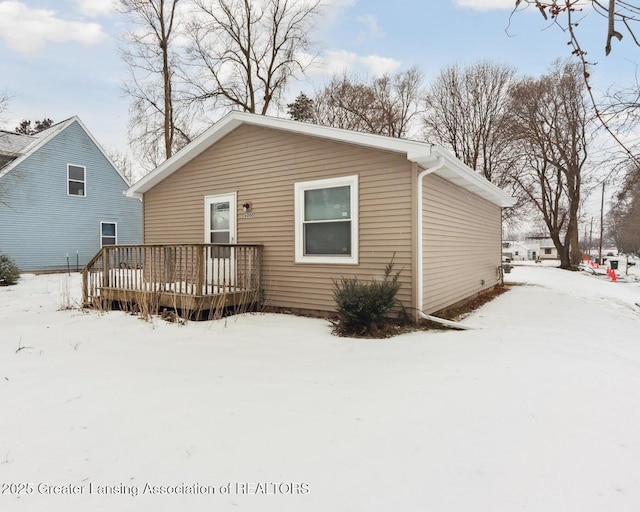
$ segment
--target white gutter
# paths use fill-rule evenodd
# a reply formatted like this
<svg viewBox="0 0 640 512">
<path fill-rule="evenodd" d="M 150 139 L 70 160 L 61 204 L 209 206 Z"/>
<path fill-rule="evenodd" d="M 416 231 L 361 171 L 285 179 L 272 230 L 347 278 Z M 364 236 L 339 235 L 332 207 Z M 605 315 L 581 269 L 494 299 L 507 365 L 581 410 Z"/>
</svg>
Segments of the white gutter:
<svg viewBox="0 0 640 512">
<path fill-rule="evenodd" d="M 423 261 L 424 244 L 423 231 L 423 183 L 424 177 L 439 170 L 444 164 L 444 158 L 441 156 L 437 156 L 437 163 L 433 166 L 420 172 L 418 176 L 418 191 L 417 234 L 418 238 L 417 257 L 418 261 L 417 272 L 417 281 L 418 285 L 417 296 L 417 310 L 420 317 L 449 327 L 466 330 L 473 329 L 472 327 L 448 320 L 425 314 L 422 310 L 423 306 L 423 282 L 424 278 Z"/>
</svg>

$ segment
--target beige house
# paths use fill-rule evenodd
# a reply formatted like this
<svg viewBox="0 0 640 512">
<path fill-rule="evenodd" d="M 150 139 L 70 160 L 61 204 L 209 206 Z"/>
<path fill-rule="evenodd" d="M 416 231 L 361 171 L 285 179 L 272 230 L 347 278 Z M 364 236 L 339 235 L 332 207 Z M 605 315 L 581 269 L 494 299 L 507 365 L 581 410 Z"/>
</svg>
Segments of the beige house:
<svg viewBox="0 0 640 512">
<path fill-rule="evenodd" d="M 418 318 L 418 312 L 435 313 L 499 283 L 501 258 L 501 208 L 512 205 L 512 198 L 441 148 L 428 144 L 233 111 L 129 189 L 127 195 L 143 198 L 144 244 L 238 243 L 262 245 L 261 281 L 263 301 L 274 307 L 318 313 L 333 312 L 332 281 L 341 276 L 356 276 L 365 280 L 380 277 L 394 254 L 396 269 L 402 269 L 399 299 Z"/>
</svg>

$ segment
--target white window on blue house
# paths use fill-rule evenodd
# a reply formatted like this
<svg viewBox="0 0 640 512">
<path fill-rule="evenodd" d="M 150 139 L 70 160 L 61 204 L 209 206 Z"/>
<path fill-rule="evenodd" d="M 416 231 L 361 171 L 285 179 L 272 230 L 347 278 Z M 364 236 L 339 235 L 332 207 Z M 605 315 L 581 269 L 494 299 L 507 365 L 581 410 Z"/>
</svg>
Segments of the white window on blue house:
<svg viewBox="0 0 640 512">
<path fill-rule="evenodd" d="M 295 262 L 300 263 L 358 264 L 358 176 L 344 177 L 295 183 Z"/>
<path fill-rule="evenodd" d="M 117 224 L 113 222 L 100 222 L 101 241 L 100 246 L 102 247 L 106 245 L 117 245 Z"/>
<path fill-rule="evenodd" d="M 68 195 L 77 196 L 86 196 L 86 168 L 83 166 L 68 164 L 67 169 Z"/>
</svg>

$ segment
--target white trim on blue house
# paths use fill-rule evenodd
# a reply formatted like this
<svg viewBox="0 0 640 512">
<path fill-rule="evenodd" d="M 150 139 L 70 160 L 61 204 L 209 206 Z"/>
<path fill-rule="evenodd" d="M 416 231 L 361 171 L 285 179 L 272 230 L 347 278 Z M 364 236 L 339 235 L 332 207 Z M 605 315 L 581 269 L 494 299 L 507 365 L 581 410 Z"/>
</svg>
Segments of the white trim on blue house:
<svg viewBox="0 0 640 512">
<path fill-rule="evenodd" d="M 117 243 L 117 235 L 118 231 L 117 226 L 117 222 L 109 221 L 100 221 L 100 234 L 99 232 L 100 240 L 100 249 L 104 246 L 103 242 L 103 238 L 108 237 L 106 238 L 111 238 L 110 236 L 105 236 L 103 233 L 103 226 L 106 224 L 114 225 L 115 231 L 114 229 L 115 236 L 113 237 L 115 240 L 114 239 L 114 244 L 108 244 L 111 245 L 116 245 Z"/>
<path fill-rule="evenodd" d="M 21 151 L 21 155 L 9 163 L 0 170 L 0 178 L 7 174 L 57 135 L 75 122 L 77 122 L 91 140 L 102 154 L 108 161 L 125 183 L 129 185 L 128 181 L 112 160 L 84 124 L 77 116 L 73 117 L 55 124 L 49 128 L 35 135 L 35 140 Z"/>
<path fill-rule="evenodd" d="M 67 163 L 67 180 L 66 184 L 67 188 L 67 195 L 71 197 L 79 197 L 83 198 L 87 196 L 87 171 L 86 166 L 72 163 Z M 70 178 L 70 167 L 83 168 L 83 179 L 82 181 Z M 69 188 L 70 182 L 76 182 L 74 183 L 82 182 L 83 184 L 82 194 L 73 194 L 69 193 Z"/>
</svg>

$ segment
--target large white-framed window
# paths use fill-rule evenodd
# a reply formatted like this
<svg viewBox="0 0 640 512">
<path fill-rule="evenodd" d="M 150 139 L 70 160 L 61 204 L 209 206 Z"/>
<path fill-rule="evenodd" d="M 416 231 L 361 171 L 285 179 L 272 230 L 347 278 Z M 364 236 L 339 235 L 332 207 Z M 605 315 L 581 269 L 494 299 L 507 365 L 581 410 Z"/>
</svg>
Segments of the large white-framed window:
<svg viewBox="0 0 640 512">
<path fill-rule="evenodd" d="M 86 167 L 84 166 L 72 164 L 67 164 L 67 191 L 69 196 L 78 196 L 82 197 L 86 196 Z"/>
<path fill-rule="evenodd" d="M 358 264 L 358 175 L 343 177 L 295 183 L 294 187 L 295 199 L 295 263 L 304 263 Z"/>
<path fill-rule="evenodd" d="M 108 222 L 100 221 L 100 247 L 107 245 L 117 245 L 117 223 L 113 222 Z"/>
</svg>

